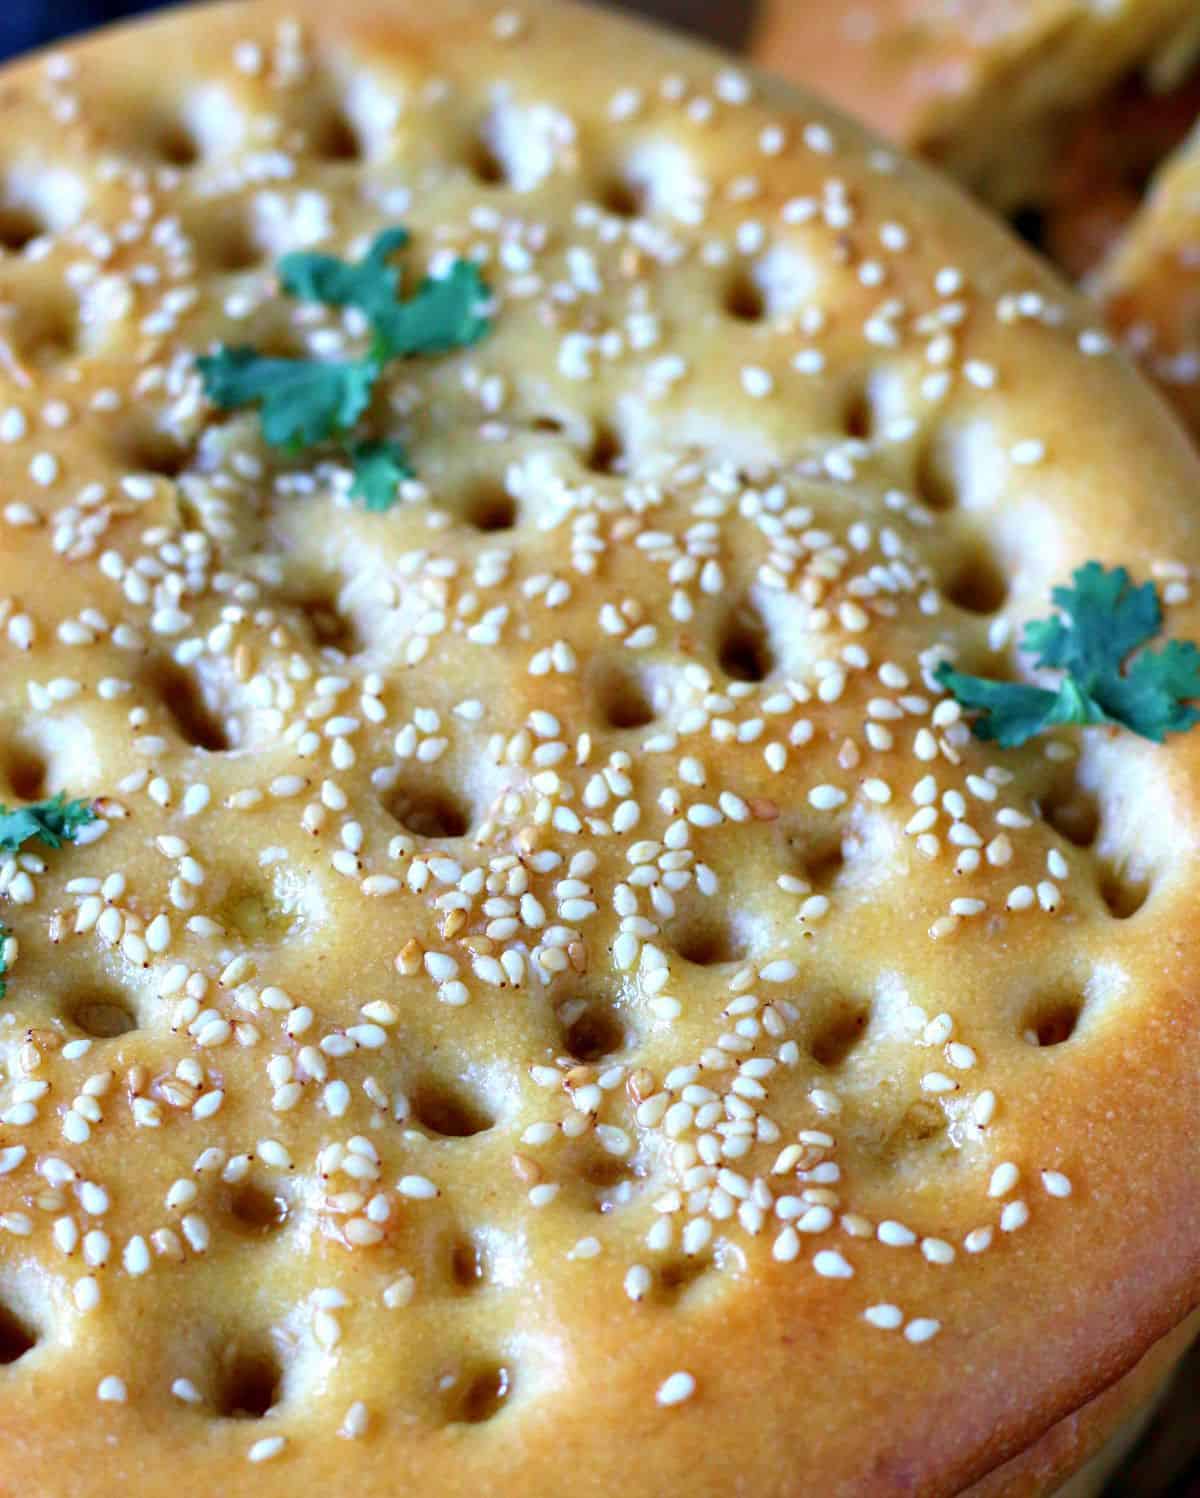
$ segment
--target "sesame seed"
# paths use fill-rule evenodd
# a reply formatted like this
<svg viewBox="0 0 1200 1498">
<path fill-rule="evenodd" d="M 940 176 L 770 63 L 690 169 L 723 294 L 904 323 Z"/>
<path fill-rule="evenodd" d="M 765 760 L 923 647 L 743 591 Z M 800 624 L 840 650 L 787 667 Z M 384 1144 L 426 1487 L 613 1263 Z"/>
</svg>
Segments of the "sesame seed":
<svg viewBox="0 0 1200 1498">
<path fill-rule="evenodd" d="M 251 1463 L 260 1463 L 272 1460 L 282 1454 L 286 1446 L 286 1438 L 282 1436 L 273 1436 L 258 1440 L 248 1449 L 247 1458 Z"/>
<path fill-rule="evenodd" d="M 696 1379 L 687 1371 L 678 1371 L 669 1375 L 659 1386 L 656 1393 L 656 1401 L 660 1406 L 669 1407 L 681 1404 L 691 1399 L 696 1391 Z"/>
<path fill-rule="evenodd" d="M 1062 1173 L 1054 1170 L 1043 1170 L 1041 1174 L 1042 1184 L 1047 1193 L 1053 1197 L 1064 1199 L 1072 1194 L 1072 1184 L 1069 1178 Z"/>
<path fill-rule="evenodd" d="M 994 1198 L 1002 1197 L 1010 1193 L 1018 1184 L 1020 1177 L 1020 1172 L 1017 1166 L 1011 1162 L 1004 1162 L 995 1168 L 991 1176 L 988 1189 L 988 1195 Z"/>
<path fill-rule="evenodd" d="M 1000 1222 L 1001 1230 L 1005 1232 L 1013 1232 L 1024 1226 L 1028 1222 L 1029 1212 L 1027 1205 L 1023 1201 L 1017 1200 L 1006 1204 L 1001 1213 Z"/>
</svg>

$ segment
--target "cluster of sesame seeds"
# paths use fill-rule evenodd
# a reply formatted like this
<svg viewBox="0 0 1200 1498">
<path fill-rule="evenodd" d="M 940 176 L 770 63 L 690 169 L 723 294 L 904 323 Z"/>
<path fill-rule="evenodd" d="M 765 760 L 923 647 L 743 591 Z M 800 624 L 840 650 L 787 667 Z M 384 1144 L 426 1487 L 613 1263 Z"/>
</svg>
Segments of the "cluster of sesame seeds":
<svg viewBox="0 0 1200 1498">
<path fill-rule="evenodd" d="M 1041 813 L 1079 749 L 1064 735 L 1009 756 L 983 747 L 932 676 L 941 660 L 1005 651 L 1010 623 L 1001 609 L 983 626 L 954 601 L 942 552 L 966 536 L 919 461 L 951 400 L 1002 398 L 1012 372 L 969 331 L 1063 321 L 1037 291 L 988 300 L 958 265 L 920 266 L 898 191 L 876 212 L 854 174 L 889 183 L 896 165 L 880 153 L 863 165 L 824 123 L 763 118 L 750 81 L 733 71 L 614 90 L 605 117 L 631 144 L 620 182 L 606 184 L 567 105 L 491 101 L 486 169 L 447 159 L 409 193 L 369 167 L 399 139 L 396 115 L 376 101 L 352 184 L 316 159 L 301 97 L 323 65 L 304 28 L 285 23 L 236 40 L 229 63 L 260 111 L 191 166 L 108 161 L 96 206 L 6 269 L 110 286 L 94 315 L 114 345 L 135 337 L 139 358 L 96 389 L 48 374 L 0 410 L 0 451 L 12 496 L 0 511 L 0 651 L 12 667 L 4 701 L 50 781 L 94 798 L 98 817 L 70 850 L 13 853 L 0 864 L 8 985 L 0 1111 L 0 1236 L 44 1257 L 80 1317 L 245 1252 L 245 1230 L 335 1245 L 353 1288 L 321 1282 L 300 1317 L 317 1359 L 361 1333 L 361 1308 L 416 1316 L 472 1278 L 432 1261 L 430 1224 L 478 1226 L 482 1189 L 520 1218 L 533 1249 L 514 1286 L 614 1280 L 647 1319 L 670 1303 L 673 1275 L 791 1272 L 908 1354 L 948 1329 L 939 1276 L 1062 1211 L 1074 1192 L 1070 1155 L 1009 1157 L 1023 1105 L 1003 1079 L 1033 1047 L 1016 1022 L 1004 1043 L 937 979 L 938 962 L 1102 913 L 1089 858 Z M 386 516 L 364 516 L 338 463 L 265 448 L 254 416 L 218 417 L 201 400 L 193 355 L 218 338 L 276 338 L 325 358 L 362 345 L 355 319 L 291 308 L 283 332 L 268 266 L 207 266 L 200 216 L 229 203 L 270 248 L 356 249 L 387 215 L 411 210 L 416 258 L 478 257 L 497 298 L 495 334 L 469 355 L 387 385 L 387 408 L 415 430 L 418 473 Z M 864 1210 L 861 1181 L 928 1136 L 963 1156 L 952 1230 L 893 1180 L 886 1210 Z M 900 998 L 865 956 L 884 910 L 921 937 Z M 213 1370 L 180 1355 L 168 1388 L 176 1403 L 226 1417 Z M 748 129 L 751 169 L 727 179 L 703 167 L 713 123 Z M 1004 473 L 1024 486 L 1055 465 L 1054 447 L 1032 430 L 1005 441 Z M 345 1440 L 369 1440 L 386 1413 L 355 1388 L 328 1420 Z M 702 1376 L 659 1368 L 646 1398 L 664 1409 L 704 1402 Z M 786 458 L 765 438 L 748 457 L 731 428 L 782 414 L 802 434 Z M 455 96 L 449 80 L 425 76 L 408 102 L 428 134 Z M 151 1398 L 133 1361 L 98 1377 L 103 1404 Z M 896 371 L 846 419 L 842 374 L 866 366 Z M 880 1301 L 871 1283 L 902 1254 L 911 1260 L 911 1305 Z M 254 1427 L 246 1460 L 286 1461 L 303 1439 Z M 1155 564 L 1169 606 L 1189 601 L 1189 569 L 1168 558 Z M 492 27 L 498 58 L 518 55 L 528 28 L 509 10 Z M 812 188 L 780 202 L 770 183 L 777 161 L 797 162 Z M 739 317 L 721 306 L 731 269 L 757 291 Z M 72 67 L 51 62 L 54 110 L 70 109 Z M 534 403 L 521 376 L 532 348 L 550 395 Z M 714 309 L 695 337 L 677 285 Z M 505 1366 L 488 1410 L 521 1395 Z M 730 435 L 688 416 L 730 408 Z M 891 1114 L 875 1094 L 880 1074 L 895 1082 Z M 91 1006 L 60 995 L 59 966 Z"/>
</svg>

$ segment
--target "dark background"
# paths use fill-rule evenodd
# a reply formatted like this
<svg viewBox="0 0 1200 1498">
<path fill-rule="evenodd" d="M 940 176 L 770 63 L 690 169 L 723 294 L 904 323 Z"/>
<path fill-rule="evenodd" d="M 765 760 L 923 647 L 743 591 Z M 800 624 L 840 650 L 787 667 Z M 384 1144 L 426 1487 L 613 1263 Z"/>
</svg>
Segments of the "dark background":
<svg viewBox="0 0 1200 1498">
<path fill-rule="evenodd" d="M 50 41 L 69 33 L 157 8 L 158 0 L 0 0 L 0 58 Z M 612 0 L 618 7 L 654 15 L 665 21 L 702 32 L 731 46 L 743 41 L 756 0 Z"/>
</svg>

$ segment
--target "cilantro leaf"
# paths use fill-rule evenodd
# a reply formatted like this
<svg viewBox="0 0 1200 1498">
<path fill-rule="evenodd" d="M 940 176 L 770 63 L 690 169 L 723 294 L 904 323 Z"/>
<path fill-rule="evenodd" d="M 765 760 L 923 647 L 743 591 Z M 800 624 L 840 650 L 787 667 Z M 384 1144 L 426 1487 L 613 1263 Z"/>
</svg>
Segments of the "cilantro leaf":
<svg viewBox="0 0 1200 1498">
<path fill-rule="evenodd" d="M 7 984 L 6 977 L 7 973 L 6 944 L 12 933 L 4 924 L 0 922 L 0 1000 L 7 995 Z"/>
<path fill-rule="evenodd" d="M 1162 742 L 1168 733 L 1184 732 L 1200 721 L 1200 709 L 1187 705 L 1200 698 L 1200 649 L 1190 642 L 1168 641 L 1159 652 L 1147 649 L 1129 659 L 1162 628 L 1162 606 L 1152 582 L 1135 588 L 1125 568 L 1108 569 L 1091 561 L 1074 573 L 1072 587 L 1055 587 L 1051 597 L 1060 614 L 1027 624 L 1022 645 L 1039 667 L 1066 672 L 1056 690 L 962 674 L 943 662 L 934 673 L 937 680 L 961 705 L 981 712 L 973 727 L 977 736 L 1005 747 L 1019 746 L 1049 727 L 1065 724 L 1110 724 L 1124 727 L 1152 741 Z"/>
<path fill-rule="evenodd" d="M 377 337 L 377 346 L 384 358 L 406 357 L 416 354 L 438 354 L 473 345 L 488 333 L 491 325 L 480 309 L 487 304 L 489 292 L 474 262 L 459 259 L 454 261 L 446 275 L 438 278 L 426 277 L 409 300 L 378 307 L 371 314 Z"/>
<path fill-rule="evenodd" d="M 1074 587 L 1055 587 L 1051 600 L 1063 615 L 1027 624 L 1023 648 L 1038 655 L 1037 665 L 1066 670 L 1080 680 L 1094 678 L 1116 668 L 1135 649 L 1160 631 L 1162 624 L 1162 609 L 1153 582 L 1134 588 L 1125 568 L 1108 569 L 1091 561 L 1074 573 Z"/>
<path fill-rule="evenodd" d="M 226 410 L 260 403 L 264 438 L 274 446 L 296 449 L 314 445 L 337 433 L 350 430 L 368 406 L 379 371 L 374 362 L 321 362 L 260 356 L 252 347 L 222 347 L 216 354 L 199 358 L 198 364 L 208 399 Z"/>
<path fill-rule="evenodd" d="M 351 496 L 363 498 L 367 511 L 380 512 L 388 510 L 396 503 L 398 486 L 404 480 L 414 476 L 403 445 L 395 442 L 375 441 L 356 444 L 351 453 L 354 475 Z"/>
<path fill-rule="evenodd" d="M 1185 704 L 1200 697 L 1200 651 L 1193 643 L 1172 640 L 1157 652 L 1146 650 L 1133 660 L 1124 676 L 1107 683 L 1098 695 L 1111 719 L 1122 722 L 1144 737 L 1160 742 L 1169 733 L 1184 732 L 1200 721 L 1200 709 Z"/>
<path fill-rule="evenodd" d="M 96 815 L 89 803 L 81 800 L 67 801 L 63 792 L 52 799 L 11 810 L 0 803 L 0 851 L 15 852 L 34 837 L 55 850 L 73 840 L 80 829 L 95 820 Z"/>
<path fill-rule="evenodd" d="M 443 277 L 426 277 L 407 301 L 400 298 L 400 274 L 389 259 L 410 242 L 406 229 L 394 227 L 377 234 L 361 261 L 350 262 L 325 254 L 297 252 L 282 257 L 276 270 L 285 294 L 334 307 L 353 307 L 365 314 L 373 335 L 368 356 L 356 361 L 325 362 L 264 356 L 250 346 L 223 346 L 197 360 L 206 397 L 221 409 L 260 406 L 263 436 L 270 444 L 294 451 L 325 442 L 352 430 L 369 406 L 376 382 L 387 362 L 420 354 L 441 354 L 474 344 L 491 329 L 484 311 L 490 293 L 476 264 L 457 258 Z M 374 443 L 350 451 L 356 474 L 355 490 L 374 509 L 388 509 L 395 491 L 382 457 L 387 444 Z M 411 474 L 403 454 L 393 450 L 391 466 L 403 477 Z M 392 493 L 383 497 L 390 481 Z"/>
<path fill-rule="evenodd" d="M 364 258 L 356 263 L 348 263 L 333 256 L 308 252 L 297 252 L 286 255 L 278 263 L 277 271 L 282 288 L 294 297 L 333 306 L 355 306 L 370 314 L 373 308 L 390 306 L 397 301 L 398 272 L 386 263 L 391 255 L 408 244 L 410 236 L 405 229 L 397 227 L 384 231 L 376 237 Z"/>
</svg>

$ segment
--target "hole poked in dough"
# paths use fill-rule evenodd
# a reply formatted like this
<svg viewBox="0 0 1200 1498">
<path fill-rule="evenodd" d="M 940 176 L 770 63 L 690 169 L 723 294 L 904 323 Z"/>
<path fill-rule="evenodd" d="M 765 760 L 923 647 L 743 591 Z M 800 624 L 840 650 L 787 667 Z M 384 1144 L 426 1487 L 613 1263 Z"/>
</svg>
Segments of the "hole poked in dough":
<svg viewBox="0 0 1200 1498">
<path fill-rule="evenodd" d="M 853 872 L 848 866 L 857 854 L 863 851 L 863 837 L 823 815 L 803 810 L 785 812 L 776 824 L 780 845 L 780 861 L 789 873 L 802 879 L 814 893 L 826 894 Z"/>
<path fill-rule="evenodd" d="M 761 614 L 748 598 L 731 608 L 723 621 L 717 644 L 718 663 L 725 675 L 735 681 L 758 684 L 769 676 L 775 665 L 775 658 L 766 624 Z"/>
<path fill-rule="evenodd" d="M 492 142 L 482 132 L 472 140 L 467 155 L 467 164 L 476 181 L 488 187 L 505 186 L 509 184 L 508 168 L 498 154 Z"/>
<path fill-rule="evenodd" d="M 686 222 L 694 221 L 702 210 L 708 189 L 703 175 L 697 171 L 687 148 L 667 139 L 648 139 L 639 142 L 602 177 L 596 190 L 596 198 L 602 208 L 616 217 L 630 219 L 660 215 Z"/>
<path fill-rule="evenodd" d="M 187 468 L 194 457 L 194 451 L 189 445 L 163 428 L 151 419 L 139 415 L 119 434 L 117 446 L 122 463 L 131 471 L 175 479 Z"/>
<path fill-rule="evenodd" d="M 848 397 L 843 414 L 843 427 L 846 435 L 860 441 L 869 441 L 874 434 L 876 425 L 875 412 L 868 387 L 865 383 L 853 388 Z"/>
<path fill-rule="evenodd" d="M 7 301 L 0 305 L 0 339 L 6 341 L 20 363 L 47 370 L 62 364 L 78 354 L 80 347 L 79 305 L 75 297 L 62 286 L 53 288 L 39 286 L 23 289 L 19 302 Z"/>
<path fill-rule="evenodd" d="M 819 1065 L 828 1070 L 835 1070 L 843 1067 L 865 1038 L 870 1022 L 870 1007 L 866 1003 L 838 997 L 827 1009 L 814 1029 L 809 1044 L 810 1054 Z"/>
<path fill-rule="evenodd" d="M 627 472 L 628 464 L 624 442 L 618 430 L 609 424 L 600 423 L 593 430 L 591 446 L 587 458 L 587 467 L 590 472 L 607 475 L 619 475 Z"/>
<path fill-rule="evenodd" d="M 1111 915 L 1116 919 L 1125 920 L 1137 915 L 1149 898 L 1154 884 L 1150 870 L 1136 868 L 1130 862 L 1102 857 L 1099 867 L 1099 888 L 1101 896 Z"/>
<path fill-rule="evenodd" d="M 68 1016 L 71 1022 L 87 1036 L 99 1039 L 113 1039 L 136 1030 L 139 1023 L 135 1009 L 125 996 L 114 991 L 95 990 L 84 994 L 74 999 L 69 1007 Z"/>
<path fill-rule="evenodd" d="M 455 840 L 467 836 L 475 821 L 473 807 L 458 787 L 440 784 L 427 777 L 403 779 L 386 794 L 383 804 L 388 813 L 407 831 L 416 837 L 433 841 Z"/>
<path fill-rule="evenodd" d="M 817 279 L 810 261 L 790 246 L 776 245 L 761 256 L 742 265 L 725 286 L 724 310 L 734 321 L 755 324 L 787 317 L 794 313 L 816 289 Z"/>
<path fill-rule="evenodd" d="M 354 124 L 344 110 L 336 103 L 328 102 L 320 107 L 319 112 L 307 130 L 309 148 L 314 155 L 329 162 L 357 162 L 363 157 L 362 144 Z"/>
<path fill-rule="evenodd" d="M 283 1368 L 278 1348 L 270 1336 L 247 1336 L 228 1343 L 217 1358 L 214 1407 L 221 1417 L 236 1419 L 260 1419 L 280 1402 L 282 1396 Z"/>
<path fill-rule="evenodd" d="M 194 671 L 168 659 L 156 663 L 150 672 L 150 686 L 167 712 L 177 733 L 188 744 L 209 753 L 227 752 L 232 746 L 227 729 L 206 695 L 201 681 Z"/>
<path fill-rule="evenodd" d="M 957 446 L 948 434 L 940 429 L 933 432 L 922 448 L 918 456 L 916 475 L 917 495 L 926 508 L 942 514 L 959 508 L 960 500 Z"/>
<path fill-rule="evenodd" d="M 1027 1009 L 1022 1022 L 1022 1036 L 1028 1044 L 1041 1048 L 1056 1047 L 1069 1041 L 1074 1035 L 1084 1008 L 1084 998 L 1082 994 L 1069 991 L 1053 991 L 1039 996 Z"/>
<path fill-rule="evenodd" d="M 458 1139 L 474 1137 L 493 1128 L 497 1119 L 483 1100 L 462 1084 L 427 1076 L 410 1093 L 410 1108 L 413 1119 L 430 1133 L 439 1137 Z"/>
<path fill-rule="evenodd" d="M 152 149 L 157 158 L 165 164 L 177 168 L 186 169 L 198 164 L 202 155 L 201 146 L 187 121 L 177 116 L 173 117 L 167 116 L 157 122 L 149 133 Z"/>
<path fill-rule="evenodd" d="M 28 159 L 10 163 L 0 183 L 0 250 L 16 256 L 44 236 L 63 232 L 75 226 L 83 215 L 88 193 L 83 182 L 74 172 L 39 161 Z"/>
<path fill-rule="evenodd" d="M 89 788 L 98 787 L 99 759 L 96 742 L 86 722 L 67 711 L 59 717 L 24 717 L 7 727 L 0 727 L 0 803 L 39 801 L 65 791 L 71 797 L 85 796 Z"/>
<path fill-rule="evenodd" d="M 9 1366 L 15 1364 L 36 1347 L 40 1339 L 39 1330 L 25 1312 L 6 1300 L 0 1300 L 0 1365 Z"/>
<path fill-rule="evenodd" d="M 447 1421 L 459 1424 L 481 1424 L 493 1419 L 502 1411 L 512 1394 L 514 1383 L 513 1371 L 508 1365 L 498 1362 L 481 1362 L 464 1371 L 456 1377 L 443 1381 Z"/>
<path fill-rule="evenodd" d="M 213 916 L 227 932 L 236 933 L 243 941 L 255 945 L 268 945 L 283 941 L 299 927 L 306 914 L 310 916 L 316 913 L 305 908 L 309 887 L 295 876 L 288 877 L 280 867 L 280 874 L 275 883 L 260 883 L 248 877 L 234 878 L 211 907 Z"/>
<path fill-rule="evenodd" d="M 228 1204 L 229 1214 L 240 1231 L 248 1236 L 268 1236 L 283 1227 L 289 1215 L 289 1207 L 286 1197 L 254 1182 L 245 1181 L 232 1188 Z"/>
<path fill-rule="evenodd" d="M 753 324 L 762 322 L 767 316 L 766 300 L 761 285 L 749 271 L 743 270 L 730 283 L 726 289 L 724 305 L 726 312 L 733 320 Z"/>
<path fill-rule="evenodd" d="M 986 616 L 996 613 L 1005 605 L 1009 591 L 1009 582 L 995 554 L 978 543 L 959 562 L 948 579 L 943 590 L 947 599 L 957 607 L 967 612 Z"/>
<path fill-rule="evenodd" d="M 499 482 L 482 482 L 471 487 L 464 500 L 462 513 L 466 522 L 476 530 L 488 533 L 510 530 L 516 526 L 519 512 L 517 502 Z"/>
<path fill-rule="evenodd" d="M 744 959 L 748 949 L 746 935 L 732 914 L 712 897 L 691 903 L 666 922 L 663 929 L 664 940 L 683 960 L 697 966 L 715 966 L 733 963 Z"/>
<path fill-rule="evenodd" d="M 184 220 L 185 230 L 191 243 L 196 261 L 201 270 L 227 274 L 256 269 L 266 262 L 266 251 L 258 235 L 256 222 L 240 204 L 217 201 L 204 201 L 201 211 L 193 210 Z"/>
<path fill-rule="evenodd" d="M 1097 798 L 1077 781 L 1073 775 L 1060 776 L 1038 803 L 1042 816 L 1060 835 L 1078 848 L 1091 848 L 1099 835 L 1101 817 Z"/>
<path fill-rule="evenodd" d="M 16 736 L 7 742 L 0 753 L 0 774 L 6 783 L 8 796 L 0 795 L 0 800 L 13 799 L 24 801 L 37 801 L 46 797 L 49 778 L 49 765 L 47 759 L 38 746 L 23 736 Z"/>
<path fill-rule="evenodd" d="M 644 193 L 640 185 L 621 175 L 610 176 L 601 186 L 598 195 L 600 203 L 606 212 L 616 217 L 628 219 L 639 217 L 644 210 Z"/>
<path fill-rule="evenodd" d="M 603 996 L 593 993 L 567 999 L 559 1008 L 558 1016 L 562 1031 L 565 1050 L 576 1061 L 589 1064 L 599 1062 L 624 1050 L 628 1042 L 627 1029 L 615 1007 Z"/>
<path fill-rule="evenodd" d="M 714 1272 L 715 1267 L 710 1253 L 706 1250 L 703 1254 L 674 1256 L 659 1267 L 655 1280 L 654 1292 L 656 1300 L 668 1305 L 679 1304 L 694 1295 L 706 1276 Z"/>
<path fill-rule="evenodd" d="M 604 1146 L 594 1134 L 586 1133 L 579 1138 L 570 1141 L 561 1156 L 555 1173 L 570 1189 L 576 1204 L 587 1210 L 606 1215 L 631 1201 L 640 1174 L 628 1153 L 616 1153 Z M 593 1079 L 595 1073 L 585 1068 L 581 1084 L 586 1085 L 590 1075 Z"/>
<path fill-rule="evenodd" d="M 910 1163 L 919 1165 L 923 1159 L 955 1148 L 950 1138 L 950 1122 L 944 1109 L 931 1099 L 921 1098 L 907 1107 L 897 1122 L 886 1132 L 879 1145 L 879 1154 L 882 1162 L 894 1168 Z"/>
<path fill-rule="evenodd" d="M 449 1278 L 456 1291 L 462 1294 L 470 1294 L 482 1288 L 488 1280 L 488 1270 L 487 1257 L 482 1244 L 475 1239 L 467 1236 L 459 1236 L 454 1239 L 450 1247 L 449 1262 Z"/>
<path fill-rule="evenodd" d="M 648 683 L 641 673 L 624 661 L 612 661 L 597 664 L 591 673 L 593 695 L 600 716 L 610 727 L 620 730 L 638 729 L 648 726 L 657 716 Z"/>
<path fill-rule="evenodd" d="M 0 203 L 0 248 L 9 253 L 19 253 L 46 231 L 46 226 L 30 205 L 16 203 Z"/>
<path fill-rule="evenodd" d="M 545 102 L 518 102 L 504 85 L 496 85 L 491 105 L 476 124 L 466 151 L 467 164 L 478 182 L 489 187 L 504 187 L 521 194 L 537 190 L 559 166 L 573 165 L 577 159 L 576 130 L 573 121 L 564 113 Z"/>
<path fill-rule="evenodd" d="M 318 647 L 347 658 L 360 654 L 367 645 L 357 622 L 340 604 L 341 577 L 324 577 L 311 570 L 307 572 L 285 582 L 279 590 L 280 602 L 302 617 L 305 631 Z"/>
</svg>

